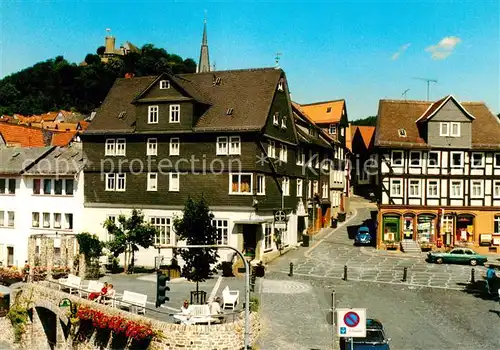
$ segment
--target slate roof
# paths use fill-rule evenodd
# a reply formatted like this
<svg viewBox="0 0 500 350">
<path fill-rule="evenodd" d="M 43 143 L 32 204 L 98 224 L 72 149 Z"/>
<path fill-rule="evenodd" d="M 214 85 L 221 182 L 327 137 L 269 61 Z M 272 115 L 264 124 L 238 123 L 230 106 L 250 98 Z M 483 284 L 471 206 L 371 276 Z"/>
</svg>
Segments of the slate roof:
<svg viewBox="0 0 500 350">
<path fill-rule="evenodd" d="M 313 136 L 303 130 L 299 127 L 296 128 L 299 142 L 308 144 L 312 144 L 327 148 L 332 148 L 330 142 L 333 142 L 320 127 L 319 127 L 300 109 L 300 105 L 292 101 L 292 108 L 293 114 L 296 124 L 302 124 L 302 126 L 307 126 L 311 125 L 316 129 L 318 133 L 318 137 Z"/>
<path fill-rule="evenodd" d="M 0 174 L 18 174 L 22 172 L 27 166 L 41 157 L 52 149 L 52 147 L 35 147 L 31 148 L 15 147 L 0 149 Z"/>
<path fill-rule="evenodd" d="M 329 123 L 336 123 L 340 122 L 344 108 L 345 104 L 345 100 L 341 99 L 342 100 L 336 100 L 306 104 L 301 104 L 300 106 L 303 112 L 305 112 L 316 124 Z"/>
<path fill-rule="evenodd" d="M 51 152 L 50 152 L 43 157 L 43 161 L 38 160 L 35 164 L 28 169 L 23 173 L 30 175 L 71 175 L 76 174 L 82 170 L 87 162 L 87 159 L 80 144 L 76 144 L 68 147 L 54 147 Z"/>
<path fill-rule="evenodd" d="M 271 68 L 235 70 L 173 75 L 168 75 L 172 81 L 198 102 L 207 105 L 207 109 L 200 117 L 194 127 L 194 132 L 204 132 L 234 130 L 243 131 L 259 131 L 264 127 L 269 114 L 276 87 L 283 72 L 279 69 Z M 117 79 L 87 130 L 88 133 L 113 132 L 134 132 L 134 123 L 136 119 L 135 108 L 132 102 L 161 77 L 138 77 L 140 78 Z M 232 115 L 228 116 L 225 112 L 230 108 L 234 109 Z M 220 84 L 214 84 L 214 77 L 222 79 Z M 120 112 L 126 112 L 123 119 L 119 119 Z"/>
<path fill-rule="evenodd" d="M 400 100 L 380 100 L 377 121 L 375 136 L 375 146 L 382 147 L 394 147 L 421 148 L 425 149 L 430 147 L 422 137 L 419 130 L 417 120 L 423 115 L 434 102 L 424 101 Z M 484 102 L 460 102 L 462 107 L 475 118 L 472 122 L 472 147 L 476 149 L 500 149 L 500 122 L 496 116 L 488 109 Z M 398 129 L 405 129 L 407 137 L 399 137 Z"/>
</svg>

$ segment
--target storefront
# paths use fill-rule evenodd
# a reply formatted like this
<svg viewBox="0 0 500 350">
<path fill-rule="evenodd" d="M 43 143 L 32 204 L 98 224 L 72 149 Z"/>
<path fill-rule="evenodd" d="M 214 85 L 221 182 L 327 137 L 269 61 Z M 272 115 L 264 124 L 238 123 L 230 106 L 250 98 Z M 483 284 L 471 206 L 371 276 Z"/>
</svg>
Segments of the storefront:
<svg viewBox="0 0 500 350">
<path fill-rule="evenodd" d="M 467 214 L 462 214 L 457 216 L 456 223 L 456 230 L 455 243 L 470 243 L 474 242 L 474 216 Z"/>
<path fill-rule="evenodd" d="M 413 239 L 414 235 L 415 220 L 415 216 L 412 214 L 405 214 L 403 218 L 403 238 L 406 239 Z"/>
<path fill-rule="evenodd" d="M 383 236 L 383 240 L 386 242 L 400 242 L 400 216 L 394 215 L 384 215 L 382 224 Z"/>
<path fill-rule="evenodd" d="M 442 223 L 441 234 L 443 237 L 443 241 L 446 246 L 450 246 L 454 243 L 452 241 L 454 229 L 454 216 L 452 215 L 445 215 L 442 219 Z"/>
<path fill-rule="evenodd" d="M 418 214 L 417 235 L 417 242 L 422 243 L 431 243 L 431 244 L 436 242 L 436 230 L 437 224 L 436 219 L 436 215 L 430 214 Z"/>
</svg>

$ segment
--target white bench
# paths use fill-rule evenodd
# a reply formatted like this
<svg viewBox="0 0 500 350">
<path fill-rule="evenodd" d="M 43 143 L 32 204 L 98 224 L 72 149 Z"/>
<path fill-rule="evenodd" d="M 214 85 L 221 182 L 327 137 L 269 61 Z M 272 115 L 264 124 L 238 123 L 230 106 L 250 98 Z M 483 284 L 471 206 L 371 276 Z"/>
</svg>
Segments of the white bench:
<svg viewBox="0 0 500 350">
<path fill-rule="evenodd" d="M 128 291 L 125 290 L 123 294 L 122 300 L 123 306 L 129 307 L 129 309 L 133 308 L 133 307 L 137 308 L 137 313 L 139 314 L 140 313 L 145 314 L 146 310 L 145 310 L 147 302 L 147 295 Z"/>
<path fill-rule="evenodd" d="M 86 289 L 80 292 L 80 297 L 82 297 L 82 295 L 87 295 L 87 296 L 91 293 L 100 293 L 101 291 L 104 286 L 105 285 L 101 282 L 93 280 L 90 280 L 88 285 Z"/>
<path fill-rule="evenodd" d="M 223 309 L 230 308 L 233 310 L 239 302 L 239 290 L 237 290 L 231 291 L 227 285 L 222 292 L 223 302 Z"/>
<path fill-rule="evenodd" d="M 187 314 L 178 314 L 174 315 L 174 319 L 184 324 L 190 325 L 191 324 L 206 323 L 217 322 L 220 320 L 213 318 L 211 314 L 209 305 L 189 305 Z"/>
<path fill-rule="evenodd" d="M 59 284 L 59 289 L 69 289 L 70 294 L 72 294 L 74 289 L 77 293 L 80 293 L 81 285 L 81 277 L 76 276 L 69 273 L 68 278 L 59 280 L 60 286 Z"/>
</svg>

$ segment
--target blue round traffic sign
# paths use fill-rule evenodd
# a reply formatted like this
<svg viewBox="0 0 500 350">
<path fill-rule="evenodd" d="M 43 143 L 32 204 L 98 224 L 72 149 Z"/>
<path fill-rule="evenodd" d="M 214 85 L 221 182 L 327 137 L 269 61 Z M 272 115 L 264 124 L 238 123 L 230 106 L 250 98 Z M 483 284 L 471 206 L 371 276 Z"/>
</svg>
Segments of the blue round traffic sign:
<svg viewBox="0 0 500 350">
<path fill-rule="evenodd" d="M 345 314 L 343 319 L 346 326 L 351 327 L 351 328 L 355 327 L 359 324 L 360 320 L 360 319 L 359 315 L 355 312 L 350 311 Z"/>
</svg>

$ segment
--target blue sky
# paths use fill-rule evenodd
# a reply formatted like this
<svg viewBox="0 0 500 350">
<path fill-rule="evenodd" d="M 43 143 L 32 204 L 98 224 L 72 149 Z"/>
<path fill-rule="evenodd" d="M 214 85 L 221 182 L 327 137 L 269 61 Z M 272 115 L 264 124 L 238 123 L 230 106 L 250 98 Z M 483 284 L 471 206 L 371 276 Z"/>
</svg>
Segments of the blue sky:
<svg viewBox="0 0 500 350">
<path fill-rule="evenodd" d="M 324 1 L 320 2 L 292 1 L 227 1 L 209 2 L 175 1 L 0 1 L 0 78 L 42 60 L 62 55 L 72 62 L 81 62 L 86 54 L 103 45 L 106 28 L 110 28 L 118 44 L 128 40 L 139 47 L 148 42 L 183 56 L 198 59 L 205 9 L 207 13 L 208 36 L 211 64 L 215 59 L 217 70 L 273 66 L 276 51 L 282 53 L 280 64 L 287 74 L 293 99 L 300 103 L 346 98 L 350 120 L 377 114 L 379 98 L 400 99 L 406 89 L 408 99 L 426 99 L 426 83 L 412 78 L 417 77 L 438 79 L 438 83 L 431 86 L 431 100 L 452 93 L 460 100 L 484 100 L 494 113 L 500 113 L 500 6 L 497 0 L 465 1 Z"/>
</svg>

